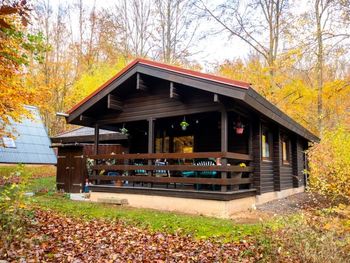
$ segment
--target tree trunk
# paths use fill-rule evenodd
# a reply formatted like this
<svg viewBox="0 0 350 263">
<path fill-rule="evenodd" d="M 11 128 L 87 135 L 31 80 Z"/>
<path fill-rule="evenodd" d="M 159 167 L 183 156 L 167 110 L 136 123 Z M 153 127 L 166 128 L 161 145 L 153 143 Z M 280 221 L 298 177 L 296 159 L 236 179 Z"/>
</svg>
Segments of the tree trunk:
<svg viewBox="0 0 350 263">
<path fill-rule="evenodd" d="M 317 89 L 318 93 L 317 104 L 318 123 L 318 127 L 320 134 L 322 134 L 323 126 L 323 101 L 322 97 L 323 93 L 323 84 L 324 86 L 323 79 L 324 58 L 323 51 L 324 47 L 323 44 L 322 27 L 321 22 L 322 14 L 322 10 L 320 10 L 320 0 L 315 0 L 316 30 L 317 52 L 316 74 L 317 82 Z"/>
</svg>

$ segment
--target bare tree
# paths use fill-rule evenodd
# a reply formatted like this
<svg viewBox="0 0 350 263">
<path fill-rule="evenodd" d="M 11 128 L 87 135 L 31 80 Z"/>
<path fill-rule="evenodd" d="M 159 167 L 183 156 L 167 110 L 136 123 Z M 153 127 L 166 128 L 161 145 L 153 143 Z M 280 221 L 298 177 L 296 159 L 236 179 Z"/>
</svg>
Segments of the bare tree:
<svg viewBox="0 0 350 263">
<path fill-rule="evenodd" d="M 155 8 L 157 16 L 156 39 L 156 43 L 159 43 L 160 59 L 167 63 L 174 63 L 184 61 L 187 57 L 191 55 L 189 49 L 193 43 L 194 38 L 198 28 L 198 23 L 194 15 L 191 10 L 192 4 L 190 0 L 155 0 Z"/>
<path fill-rule="evenodd" d="M 152 9 L 152 2 L 149 0 L 133 0 L 129 1 L 125 0 L 121 0 L 115 7 L 113 11 L 115 18 L 116 16 L 115 22 L 120 31 L 119 41 L 123 48 L 125 54 L 130 54 L 141 57 L 146 57 L 152 47 L 152 28 L 153 24 Z"/>
<path fill-rule="evenodd" d="M 348 1 L 330 0 L 311 0 L 310 9 L 306 10 L 299 18 L 303 25 L 298 24 L 293 33 L 298 36 L 293 40 L 303 51 L 303 58 L 300 63 L 299 68 L 308 75 L 310 85 L 317 90 L 317 126 L 321 135 L 324 128 L 324 121 L 325 115 L 323 101 L 325 81 L 337 78 L 329 69 L 333 67 L 333 72 L 340 71 L 335 69 L 339 63 L 341 63 L 342 57 L 347 57 L 350 33 L 349 30 L 349 14 L 350 10 Z"/>
<path fill-rule="evenodd" d="M 245 43 L 261 56 L 269 67 L 269 73 L 273 80 L 276 70 L 275 63 L 281 48 L 280 46 L 281 36 L 283 31 L 286 26 L 285 16 L 288 9 L 288 0 L 251 0 L 247 2 L 236 0 L 232 1 L 228 1 L 211 9 L 203 0 L 201 0 L 195 5 L 203 11 L 205 15 L 215 21 L 231 36 L 239 39 Z"/>
</svg>

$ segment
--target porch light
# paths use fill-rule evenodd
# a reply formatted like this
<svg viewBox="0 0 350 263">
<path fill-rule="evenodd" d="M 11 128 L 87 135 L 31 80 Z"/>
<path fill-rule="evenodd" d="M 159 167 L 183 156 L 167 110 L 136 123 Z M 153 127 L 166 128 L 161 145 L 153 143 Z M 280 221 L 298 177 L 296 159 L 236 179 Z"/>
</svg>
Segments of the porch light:
<svg viewBox="0 0 350 263">
<path fill-rule="evenodd" d="M 183 120 L 180 124 L 180 125 L 183 131 L 186 131 L 188 126 L 189 126 L 189 123 L 187 123 L 185 118 L 185 116 Z"/>
<path fill-rule="evenodd" d="M 243 134 L 244 130 L 244 126 L 241 121 L 240 119 L 240 115 L 237 119 L 237 120 L 234 124 L 234 128 L 236 132 L 236 134 Z"/>
</svg>

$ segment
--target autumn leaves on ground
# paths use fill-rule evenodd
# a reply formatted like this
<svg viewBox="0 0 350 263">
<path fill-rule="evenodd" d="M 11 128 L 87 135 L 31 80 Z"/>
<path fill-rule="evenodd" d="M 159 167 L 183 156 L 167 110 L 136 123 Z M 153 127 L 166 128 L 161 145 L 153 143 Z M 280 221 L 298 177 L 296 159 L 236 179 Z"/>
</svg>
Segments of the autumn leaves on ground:
<svg viewBox="0 0 350 263">
<path fill-rule="evenodd" d="M 220 219 L 125 207 L 84 202 L 71 201 L 66 194 L 55 192 L 55 177 L 49 177 L 30 179 L 35 169 L 21 166 L 16 168 L 22 179 L 14 184 L 9 183 L 1 187 L 0 200 L 1 216 L 0 258 L 12 262 L 18 262 L 24 259 L 28 262 L 327 262 L 349 262 L 350 248 L 350 217 L 349 208 L 344 205 L 339 205 L 340 201 L 329 203 L 329 199 L 311 194 L 303 194 L 287 199 L 267 204 L 254 210 L 234 215 L 232 220 Z M 36 194 L 32 197 L 24 196 L 22 193 L 34 190 Z"/>
</svg>

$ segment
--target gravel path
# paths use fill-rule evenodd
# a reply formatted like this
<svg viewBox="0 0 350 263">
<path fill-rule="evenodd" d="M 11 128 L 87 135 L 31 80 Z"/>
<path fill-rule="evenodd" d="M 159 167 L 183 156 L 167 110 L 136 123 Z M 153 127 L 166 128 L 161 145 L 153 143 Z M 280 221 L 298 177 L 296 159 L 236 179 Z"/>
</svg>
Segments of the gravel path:
<svg viewBox="0 0 350 263">
<path fill-rule="evenodd" d="M 259 211 L 276 214 L 281 215 L 285 214 L 289 214 L 297 212 L 303 209 L 315 207 L 317 204 L 318 206 L 320 201 L 320 197 L 316 198 L 314 194 L 304 192 L 303 193 L 299 193 L 285 198 L 272 201 L 266 203 L 261 205 L 257 206 L 257 210 Z"/>
</svg>

